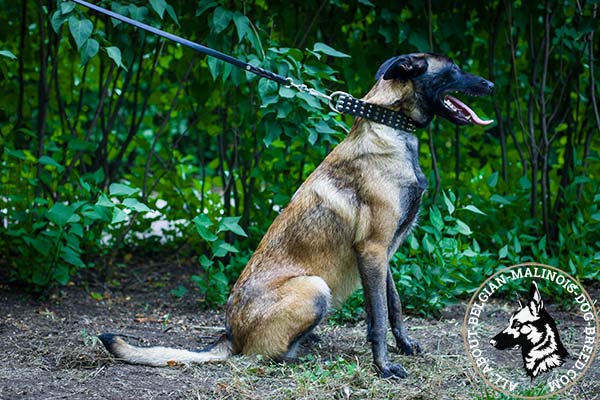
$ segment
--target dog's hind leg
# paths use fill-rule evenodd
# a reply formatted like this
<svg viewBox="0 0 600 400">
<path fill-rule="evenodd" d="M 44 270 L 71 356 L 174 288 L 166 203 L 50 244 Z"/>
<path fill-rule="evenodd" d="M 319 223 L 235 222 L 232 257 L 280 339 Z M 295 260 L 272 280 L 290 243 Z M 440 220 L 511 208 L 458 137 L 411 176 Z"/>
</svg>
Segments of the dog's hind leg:
<svg viewBox="0 0 600 400">
<path fill-rule="evenodd" d="M 281 299 L 270 307 L 273 312 L 266 317 L 248 338 L 242 352 L 246 354 L 262 354 L 277 360 L 290 360 L 296 358 L 298 347 L 305 339 L 309 338 L 313 330 L 321 321 L 329 309 L 331 296 L 329 287 L 324 280 L 316 276 L 298 276 L 290 279 L 276 289 Z"/>
<path fill-rule="evenodd" d="M 418 341 L 411 339 L 407 334 L 402 319 L 402 307 L 400 298 L 389 267 L 388 269 L 386 280 L 387 292 L 388 315 L 391 328 L 397 344 L 398 349 L 404 354 L 409 355 L 415 355 L 421 352 L 421 348 Z"/>
</svg>

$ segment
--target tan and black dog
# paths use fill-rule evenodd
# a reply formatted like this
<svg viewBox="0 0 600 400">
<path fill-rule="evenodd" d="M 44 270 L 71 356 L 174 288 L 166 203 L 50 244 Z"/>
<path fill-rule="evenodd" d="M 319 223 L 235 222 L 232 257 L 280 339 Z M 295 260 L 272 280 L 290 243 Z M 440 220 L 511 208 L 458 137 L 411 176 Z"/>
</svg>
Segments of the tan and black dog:
<svg viewBox="0 0 600 400">
<path fill-rule="evenodd" d="M 332 308 L 341 305 L 362 283 L 367 315 L 367 338 L 372 344 L 374 362 L 383 377 L 404 377 L 408 374 L 401 365 L 389 362 L 386 337 L 388 319 L 400 352 L 413 355 L 420 350 L 417 342 L 409 338 L 403 325 L 400 299 L 388 265 L 391 257 L 416 223 L 422 196 L 427 186 L 427 181 L 418 163 L 418 140 L 411 133 L 358 117 L 348 136 L 323 161 L 296 192 L 289 204 L 273 222 L 233 288 L 227 304 L 226 333 L 215 343 L 202 351 L 191 351 L 160 347 L 139 347 L 130 345 L 117 335 L 105 334 L 99 336 L 107 349 L 117 357 L 129 363 L 166 367 L 169 363 L 196 363 L 223 360 L 234 354 L 260 354 L 275 359 L 293 358 L 299 345 Z M 377 72 L 375 85 L 362 100 L 389 109 L 411 119 L 418 128 L 426 127 L 437 114 L 461 126 L 470 123 L 485 125 L 493 121 L 483 121 L 468 106 L 448 94 L 454 92 L 475 96 L 488 95 L 494 85 L 485 79 L 462 71 L 449 58 L 435 54 L 420 53 L 394 57 L 385 62 Z"/>
</svg>

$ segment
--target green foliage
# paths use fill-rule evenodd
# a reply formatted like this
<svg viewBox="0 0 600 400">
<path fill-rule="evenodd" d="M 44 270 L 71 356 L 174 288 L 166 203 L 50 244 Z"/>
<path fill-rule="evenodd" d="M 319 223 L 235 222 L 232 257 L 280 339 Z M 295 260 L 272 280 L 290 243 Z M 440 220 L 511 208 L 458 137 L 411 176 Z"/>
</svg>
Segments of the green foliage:
<svg viewBox="0 0 600 400">
<path fill-rule="evenodd" d="M 210 305 L 221 304 L 225 303 L 229 292 L 229 282 L 237 277 L 239 271 L 229 272 L 235 267 L 235 263 L 230 263 L 227 269 L 220 259 L 226 258 L 232 253 L 238 253 L 239 251 L 237 247 L 219 238 L 219 234 L 230 232 L 238 236 L 247 237 L 246 233 L 238 224 L 240 217 L 223 217 L 216 226 L 213 223 L 204 213 L 194 218 L 193 222 L 200 237 L 210 245 L 212 257 L 210 258 L 203 254 L 198 259 L 203 271 L 203 275 L 193 275 L 192 280 L 198 287 L 205 298 L 206 303 Z M 177 295 L 182 292 L 179 290 L 175 295 Z"/>
<path fill-rule="evenodd" d="M 404 246 L 394 256 L 392 262 L 392 273 L 404 301 L 405 308 L 421 314 L 427 315 L 455 302 L 460 298 L 473 292 L 494 270 L 498 263 L 496 255 L 482 249 L 474 235 L 472 228 L 465 222 L 475 217 L 480 218 L 486 214 L 472 204 L 461 204 L 453 192 L 444 192 L 439 205 L 435 204 L 430 205 L 421 216 L 421 220 L 430 222 L 424 223 L 407 239 L 408 246 Z"/>
<path fill-rule="evenodd" d="M 342 324 L 352 322 L 356 322 L 359 318 L 363 316 L 364 312 L 364 302 L 363 291 L 364 290 L 360 289 L 348 298 L 348 300 L 340 307 L 333 312 L 329 318 L 329 322 L 335 324 Z"/>
<path fill-rule="evenodd" d="M 70 1 L 30 2 L 1 2 L 4 11 L 0 18 L 0 227 L 1 264 L 8 266 L 9 277 L 41 290 L 65 283 L 89 267 L 108 277 L 118 256 L 132 250 L 169 254 L 175 250 L 197 260 L 194 281 L 210 304 L 224 302 L 229 289 L 265 231 L 302 182 L 343 136 L 352 119 L 331 113 L 323 100 L 271 82 L 96 14 Z M 600 42 L 595 37 L 595 2 L 549 1 L 545 3 L 511 1 L 432 3 L 430 16 L 419 1 L 384 4 L 309 1 L 289 3 L 150 0 L 104 1 L 98 3 L 116 12 L 188 38 L 323 91 L 344 90 L 361 97 L 371 86 L 376 68 L 392 55 L 431 50 L 451 56 L 462 68 L 490 78 L 496 85 L 494 96 L 468 101 L 480 115 L 492 116 L 497 122 L 487 128 L 457 127 L 438 117 L 430 130 L 419 131 L 421 163 L 430 184 L 419 225 L 392 260 L 392 270 L 407 307 L 418 313 L 431 313 L 472 292 L 481 281 L 502 266 L 529 260 L 554 264 L 582 279 L 599 279 L 600 246 L 598 101 L 600 74 L 593 60 L 598 58 Z M 360 298 L 356 295 L 333 319 L 350 321 L 360 314 Z M 185 296 L 181 286 L 172 295 Z M 158 232 L 156 224 L 167 222 Z"/>
</svg>

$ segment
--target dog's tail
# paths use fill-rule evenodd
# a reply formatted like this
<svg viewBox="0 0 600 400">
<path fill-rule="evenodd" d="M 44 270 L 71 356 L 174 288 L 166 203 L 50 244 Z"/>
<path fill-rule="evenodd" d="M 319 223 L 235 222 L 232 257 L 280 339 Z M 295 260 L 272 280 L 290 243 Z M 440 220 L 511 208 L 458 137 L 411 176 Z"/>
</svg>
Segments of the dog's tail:
<svg viewBox="0 0 600 400">
<path fill-rule="evenodd" d="M 97 336 L 109 352 L 122 361 L 132 364 L 136 364 L 160 367 L 181 364 L 187 364 L 200 363 L 225 360 L 232 355 L 232 349 L 231 342 L 226 335 L 221 336 L 217 341 L 206 348 L 198 351 L 193 351 L 159 346 L 151 347 L 144 347 L 134 346 L 127 343 L 120 337 L 114 334 L 105 333 Z"/>
</svg>

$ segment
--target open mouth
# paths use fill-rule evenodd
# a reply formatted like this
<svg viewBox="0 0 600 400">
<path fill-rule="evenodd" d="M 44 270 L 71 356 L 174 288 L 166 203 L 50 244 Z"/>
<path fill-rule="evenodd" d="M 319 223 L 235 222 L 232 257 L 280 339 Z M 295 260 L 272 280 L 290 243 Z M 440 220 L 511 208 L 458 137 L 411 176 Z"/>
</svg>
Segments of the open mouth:
<svg viewBox="0 0 600 400">
<path fill-rule="evenodd" d="M 446 94 L 441 102 L 446 112 L 442 115 L 454 123 L 461 125 L 465 125 L 470 123 L 481 126 L 486 126 L 494 122 L 494 120 L 489 120 L 483 119 L 476 114 L 474 110 L 458 99 L 450 95 Z"/>
</svg>

